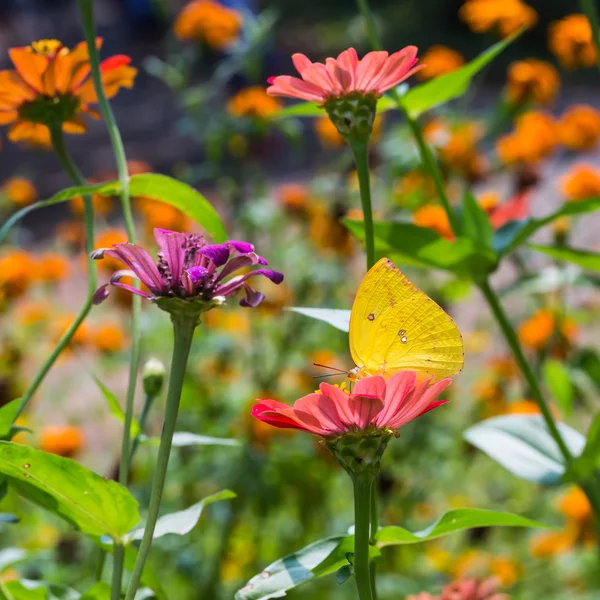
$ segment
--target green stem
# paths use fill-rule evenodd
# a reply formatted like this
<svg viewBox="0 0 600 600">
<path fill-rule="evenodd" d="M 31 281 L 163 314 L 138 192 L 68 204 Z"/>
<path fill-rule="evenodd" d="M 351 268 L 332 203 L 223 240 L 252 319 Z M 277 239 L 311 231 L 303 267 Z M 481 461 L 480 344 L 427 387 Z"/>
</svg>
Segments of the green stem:
<svg viewBox="0 0 600 600">
<path fill-rule="evenodd" d="M 106 551 L 103 549 L 99 549 L 99 553 L 98 560 L 96 568 L 95 578 L 96 582 L 102 581 L 103 577 L 104 568 L 106 559 Z"/>
<path fill-rule="evenodd" d="M 73 322 L 60 339 L 42 366 L 36 374 L 32 382 L 22 396 L 18 409 L 14 417 L 15 421 L 25 410 L 37 390 L 61 353 L 69 344 L 75 333 L 90 311 L 93 305 L 93 296 L 96 290 L 97 278 L 97 271 L 96 262 L 89 256 L 94 248 L 94 217 L 92 201 L 90 195 L 83 196 L 84 204 L 85 246 L 87 258 L 88 282 L 88 288 L 86 297 L 80 310 Z M 85 186 L 86 182 L 68 152 L 65 144 L 61 124 L 49 128 L 53 147 L 59 161 L 69 176 L 77 186 Z"/>
<path fill-rule="evenodd" d="M 600 70 L 600 20 L 594 0 L 580 0 L 580 5 L 582 10 L 586 15 L 590 23 L 593 39 L 597 54 L 597 65 Z"/>
<path fill-rule="evenodd" d="M 124 545 L 116 543 L 114 547 L 112 580 L 111 587 L 111 600 L 121 600 L 121 593 L 123 574 L 125 551 Z"/>
<path fill-rule="evenodd" d="M 565 442 L 559 430 L 551 410 L 543 395 L 537 379 L 523 352 L 518 339 L 498 298 L 487 280 L 479 283 L 479 287 L 487 302 L 516 360 L 529 388 L 530 392 L 542 415 L 549 433 L 556 443 L 567 466 L 573 459 L 572 454 Z M 597 486 L 588 484 L 580 484 L 586 494 L 599 520 L 600 520 L 600 501 Z"/>
<path fill-rule="evenodd" d="M 369 7 L 368 0 L 356 0 L 361 14 L 365 22 L 367 37 L 373 50 L 381 50 L 382 47 L 377 30 L 376 23 L 372 12 Z"/>
<path fill-rule="evenodd" d="M 372 209 L 370 183 L 370 175 L 368 161 L 368 141 L 361 141 L 354 139 L 349 139 L 349 144 L 352 150 L 354 158 L 359 181 L 360 193 L 364 219 L 363 219 L 367 260 L 367 271 L 375 264 L 375 252 L 374 233 Z"/>
<path fill-rule="evenodd" d="M 373 600 L 371 585 L 369 552 L 371 492 L 373 481 L 373 476 L 368 474 L 353 474 L 355 513 L 354 568 L 354 572 L 359 600 Z"/>
<path fill-rule="evenodd" d="M 0 594 L 2 594 L 2 596 L 3 600 L 15 600 L 14 596 L 11 593 L 6 586 L 4 582 L 0 579 Z"/>
<path fill-rule="evenodd" d="M 184 379 L 195 327 L 197 314 L 191 318 L 172 315 L 174 338 L 174 345 L 166 404 L 165 417 L 154 475 L 146 525 L 126 596 L 126 600 L 133 600 L 138 589 L 151 545 L 161 502 L 176 423 Z"/>
<path fill-rule="evenodd" d="M 132 443 L 130 455 L 130 463 L 132 462 L 138 447 L 142 434 L 144 433 L 147 421 L 155 396 L 153 395 L 147 394 L 145 398 L 144 404 L 142 410 L 139 421 L 139 433 L 134 439 Z"/>
<path fill-rule="evenodd" d="M 129 242 L 136 243 L 136 234 L 130 195 L 128 166 L 123 141 L 111 106 L 105 92 L 101 74 L 99 54 L 96 47 L 95 27 L 92 0 L 78 0 L 82 23 L 90 61 L 92 78 L 99 106 L 112 146 L 121 187 L 120 198 L 122 210 Z M 131 425 L 133 420 L 135 393 L 140 360 L 140 348 L 141 330 L 140 326 L 141 306 L 141 297 L 134 295 L 132 299 L 131 346 L 131 354 L 129 366 L 129 376 L 122 441 L 119 480 L 122 485 L 127 486 L 130 466 L 131 450 Z M 120 598 L 120 583 L 117 590 L 112 589 L 114 598 Z M 115 556 L 115 563 L 122 562 L 123 556 Z M 139 287 L 139 282 L 135 279 L 134 287 Z M 116 565 L 116 570 L 122 570 L 122 565 Z"/>
</svg>

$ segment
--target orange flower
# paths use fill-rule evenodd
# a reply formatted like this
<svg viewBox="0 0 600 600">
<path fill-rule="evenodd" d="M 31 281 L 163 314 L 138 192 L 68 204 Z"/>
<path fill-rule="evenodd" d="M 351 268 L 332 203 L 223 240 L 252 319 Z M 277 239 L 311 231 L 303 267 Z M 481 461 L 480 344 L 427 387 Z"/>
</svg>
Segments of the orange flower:
<svg viewBox="0 0 600 600">
<path fill-rule="evenodd" d="M 421 59 L 424 65 L 422 69 L 416 73 L 416 78 L 424 81 L 431 79 L 453 72 L 465 64 L 465 58 L 457 51 L 442 45 L 434 45 L 425 52 Z"/>
<path fill-rule="evenodd" d="M 342 255 L 348 256 L 352 255 L 355 249 L 355 244 L 354 240 L 347 229 L 340 223 L 339 218 L 344 215 L 333 214 L 324 206 L 322 202 L 318 202 L 311 206 L 310 213 L 309 238 L 314 245 L 325 253 L 338 253 Z"/>
<path fill-rule="evenodd" d="M 34 279 L 36 266 L 34 259 L 29 253 L 23 250 L 16 249 L 6 252 L 0 259 L 0 297 L 5 297 L 9 299 L 19 297 L 25 293 Z"/>
<path fill-rule="evenodd" d="M 592 520 L 593 516 L 592 508 L 586 495 L 579 487 L 572 487 L 569 491 L 558 498 L 557 505 L 557 510 L 568 519 L 583 525 Z"/>
<path fill-rule="evenodd" d="M 398 181 L 394 187 L 394 196 L 397 203 L 406 206 L 412 206 L 415 201 L 430 200 L 436 197 L 436 192 L 435 183 L 429 174 L 419 170 L 414 170 L 409 172 Z"/>
<path fill-rule="evenodd" d="M 2 187 L 1 191 L 11 203 L 17 206 L 22 207 L 29 205 L 36 201 L 38 197 L 37 190 L 30 180 L 23 177 L 14 177 L 7 180 Z"/>
<path fill-rule="evenodd" d="M 84 445 L 85 441 L 85 437 L 81 428 L 69 425 L 52 425 L 44 427 L 40 436 L 39 446 L 42 451 L 58 455 L 64 457 L 72 457 L 80 451 Z"/>
<path fill-rule="evenodd" d="M 508 68 L 507 96 L 510 102 L 520 104 L 530 101 L 542 105 L 547 104 L 555 98 L 560 86 L 560 76 L 553 64 L 533 58 L 524 60 L 513 62 Z"/>
<path fill-rule="evenodd" d="M 575 69 L 579 67 L 590 67 L 594 65 L 597 59 L 597 55 L 593 40 L 591 26 L 585 14 L 573 14 L 553 23 L 549 27 L 549 49 L 557 58 L 562 66 L 567 69 Z"/>
<path fill-rule="evenodd" d="M 314 119 L 314 128 L 321 142 L 324 146 L 335 147 L 341 147 L 345 145 L 345 141 L 342 135 L 338 131 L 336 127 L 327 115 Z"/>
<path fill-rule="evenodd" d="M 573 150 L 588 150 L 594 147 L 600 137 L 600 113 L 595 109 L 590 106 L 584 105 L 575 105 L 568 109 L 562 116 L 558 124 L 558 132 L 561 143 Z"/>
<path fill-rule="evenodd" d="M 413 214 L 413 221 L 415 225 L 433 230 L 446 239 L 453 239 L 454 235 L 447 215 L 442 206 L 429 204 L 418 208 Z"/>
<path fill-rule="evenodd" d="M 181 40 L 194 40 L 205 43 L 214 49 L 221 50 L 231 46 L 239 37 L 242 25 L 242 15 L 237 11 L 227 7 L 213 0 L 195 0 L 184 7 L 175 21 L 174 28 L 176 37 Z"/>
<path fill-rule="evenodd" d="M 123 331 L 123 329 L 118 323 L 105 323 L 95 328 L 92 334 L 91 342 L 94 347 L 101 352 L 106 353 L 115 353 L 124 349 L 127 343 L 127 337 Z"/>
<path fill-rule="evenodd" d="M 236 117 L 246 117 L 258 119 L 267 119 L 276 113 L 281 108 L 282 104 L 278 99 L 268 95 L 263 87 L 256 86 L 244 89 L 239 92 L 230 99 L 227 104 L 227 109 L 230 114 Z"/>
<path fill-rule="evenodd" d="M 520 577 L 521 571 L 520 564 L 514 559 L 501 556 L 495 556 L 490 559 L 489 569 L 491 573 L 500 583 L 504 587 L 511 587 L 517 582 Z"/>
<path fill-rule="evenodd" d="M 11 125 L 8 136 L 12 142 L 24 141 L 43 146 L 49 146 L 51 142 L 48 125 L 59 122 L 66 133 L 85 133 L 87 126 L 82 115 L 98 118 L 98 113 L 89 106 L 98 102 L 91 77 L 88 51 L 85 43 L 81 42 L 72 51 L 57 40 L 40 40 L 27 47 L 13 48 L 8 52 L 15 69 L 0 71 L 0 125 Z M 137 70 L 130 66 L 130 58 L 119 54 L 101 62 L 101 73 L 105 91 L 109 98 L 115 96 L 121 87 L 132 87 Z M 96 43 L 100 48 L 102 40 L 98 38 Z"/>
<path fill-rule="evenodd" d="M 105 216 L 109 215 L 112 210 L 112 197 L 94 193 L 96 194 L 92 194 L 92 203 L 95 215 Z M 84 214 L 84 202 L 82 196 L 75 196 L 69 202 L 69 208 L 74 215 L 80 216 Z"/>
<path fill-rule="evenodd" d="M 282 184 L 276 189 L 276 197 L 279 205 L 286 210 L 295 213 L 302 213 L 306 211 L 311 197 L 310 190 L 304 185 L 296 183 Z"/>
<path fill-rule="evenodd" d="M 183 213 L 174 207 L 165 203 L 147 198 L 138 198 L 138 207 L 144 218 L 146 229 L 150 235 L 155 227 L 175 231 L 184 231 L 189 228 L 189 220 Z"/>
<path fill-rule="evenodd" d="M 551 116 L 542 112 L 529 112 L 522 115 L 516 120 L 515 131 L 502 137 L 497 141 L 496 150 L 501 160 L 506 164 L 523 163 L 535 163 L 549 156 L 557 146 L 558 138 L 556 124 Z"/>
<path fill-rule="evenodd" d="M 43 324 L 50 319 L 53 309 L 51 304 L 46 302 L 32 301 L 19 302 L 15 314 L 15 318 L 18 324 L 25 327 L 29 327 Z"/>
<path fill-rule="evenodd" d="M 500 196 L 498 192 L 493 191 L 489 191 L 481 194 L 477 196 L 477 201 L 480 207 L 487 213 L 491 213 L 494 209 L 498 207 L 500 203 Z"/>
<path fill-rule="evenodd" d="M 57 318 L 53 324 L 53 338 L 56 343 L 64 335 L 75 319 L 75 315 L 71 314 L 66 314 Z M 89 339 L 89 328 L 84 321 L 77 329 L 70 342 L 70 346 L 83 346 Z"/>
<path fill-rule="evenodd" d="M 600 170 L 591 164 L 579 164 L 572 167 L 561 179 L 561 191 L 565 196 L 567 201 L 576 201 L 591 197 L 600 195 Z"/>
<path fill-rule="evenodd" d="M 117 228 L 109 228 L 97 235 L 95 242 L 96 249 L 101 248 L 109 248 L 114 245 L 119 243 L 126 242 L 128 239 L 127 233 L 123 229 Z M 122 262 L 110 257 L 105 257 L 100 261 L 98 261 L 99 268 L 112 275 L 112 273 L 122 269 Z"/>
<path fill-rule="evenodd" d="M 537 534 L 533 536 L 529 544 L 529 552 L 535 558 L 545 558 L 556 555 L 566 553 L 574 547 L 577 541 L 578 533 L 576 528 L 567 526 L 565 529 L 557 532 L 546 532 Z"/>
<path fill-rule="evenodd" d="M 513 414 L 532 415 L 539 414 L 540 411 L 538 405 L 532 400 L 523 399 L 518 401 L 514 402 L 506 407 L 505 414 Z"/>
<path fill-rule="evenodd" d="M 521 0 L 467 0 L 459 11 L 459 18 L 466 23 L 474 33 L 481 33 L 496 29 L 502 37 L 508 36 L 524 27 L 531 27 L 537 23 L 538 17 L 537 12 Z"/>
<path fill-rule="evenodd" d="M 71 267 L 70 261 L 60 254 L 53 252 L 48 252 L 39 257 L 36 273 L 39 280 L 45 283 L 56 283 L 67 277 L 70 273 Z"/>
<path fill-rule="evenodd" d="M 538 310 L 528 319 L 520 324 L 518 330 L 518 334 L 521 341 L 525 346 L 538 350 L 542 349 L 547 345 L 551 338 L 557 331 L 558 325 L 555 313 L 549 309 L 543 308 Z M 573 320 L 568 318 L 561 319 L 559 333 L 569 342 L 573 341 L 577 334 L 577 326 Z"/>
<path fill-rule="evenodd" d="M 476 146 L 477 142 L 481 137 L 483 132 L 481 126 L 476 123 L 463 123 L 451 128 L 448 134 L 448 139 L 439 149 L 439 155 L 442 162 L 450 169 L 458 172 L 470 179 L 475 179 L 481 174 L 485 167 L 485 164 L 482 158 L 478 153 Z"/>
</svg>

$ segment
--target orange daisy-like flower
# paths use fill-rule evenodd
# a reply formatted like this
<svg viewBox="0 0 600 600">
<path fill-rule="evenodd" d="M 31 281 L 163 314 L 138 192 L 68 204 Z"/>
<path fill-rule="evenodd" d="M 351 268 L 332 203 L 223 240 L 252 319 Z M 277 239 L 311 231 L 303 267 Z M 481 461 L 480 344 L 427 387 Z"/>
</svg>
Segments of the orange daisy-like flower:
<svg viewBox="0 0 600 600">
<path fill-rule="evenodd" d="M 26 47 L 13 48 L 8 52 L 15 69 L 0 71 L 0 125 L 10 125 L 8 137 L 13 142 L 24 141 L 43 146 L 50 146 L 49 126 L 61 126 L 64 132 L 80 134 L 88 130 L 83 115 L 99 118 L 99 114 L 90 107 L 98 101 L 90 74 L 91 70 L 86 43 L 81 41 L 72 51 L 57 40 L 40 40 Z M 130 57 L 117 55 L 103 61 L 100 66 L 104 90 L 109 98 L 114 96 L 121 87 L 132 87 L 137 70 L 130 66 Z M 99 48 L 103 40 L 98 39 L 96 43 Z"/>
<path fill-rule="evenodd" d="M 591 26 L 585 14 L 573 14 L 551 24 L 549 28 L 549 49 L 557 58 L 562 66 L 567 69 L 575 69 L 581 67 L 590 67 L 594 65 L 597 59 L 597 53 L 594 45 Z"/>
<path fill-rule="evenodd" d="M 554 99 L 560 87 L 560 78 L 557 70 L 552 64 L 533 58 L 514 62 L 508 68 L 507 95 L 510 102 L 520 104 L 530 100 L 537 104 L 543 105 L 548 103 Z"/>
<path fill-rule="evenodd" d="M 432 79 L 453 72 L 465 64 L 465 58 L 457 51 L 442 45 L 434 45 L 426 51 L 422 57 L 424 65 L 420 71 L 416 74 L 417 79 L 424 80 Z"/>
<path fill-rule="evenodd" d="M 23 207 L 33 203 L 37 200 L 38 196 L 36 188 L 29 179 L 22 177 L 13 177 L 6 181 L 2 186 L 1 191 L 11 203 L 16 206 Z"/>
<path fill-rule="evenodd" d="M 558 124 L 558 131 L 561 143 L 573 150 L 588 150 L 594 147 L 600 137 L 600 112 L 590 106 L 584 105 L 574 105 L 567 110 L 562 116 Z"/>
<path fill-rule="evenodd" d="M 239 117 L 245 117 L 259 119 L 267 119 L 275 114 L 281 108 L 282 104 L 279 100 L 268 95 L 263 87 L 254 86 L 242 90 L 232 97 L 227 104 L 227 110 L 232 116 Z"/>
<path fill-rule="evenodd" d="M 535 163 L 549 156 L 557 146 L 558 140 L 557 126 L 551 115 L 540 112 L 529 112 L 522 115 L 517 119 L 515 131 L 502 137 L 497 141 L 496 148 L 500 158 L 505 164 L 524 163 Z"/>
<path fill-rule="evenodd" d="M 446 212 L 440 205 L 424 205 L 416 210 L 413 214 L 413 221 L 415 225 L 433 230 L 441 236 L 447 239 L 454 239 L 454 235 Z"/>
<path fill-rule="evenodd" d="M 561 191 L 565 196 L 568 201 L 576 201 L 600 195 L 600 171 L 594 166 L 590 164 L 578 164 L 571 169 L 561 178 Z"/>
<path fill-rule="evenodd" d="M 81 450 L 85 443 L 85 436 L 82 429 L 79 427 L 68 425 L 49 425 L 42 430 L 39 443 L 40 449 L 46 452 L 65 457 L 71 457 Z"/>
<path fill-rule="evenodd" d="M 537 23 L 538 16 L 535 10 L 520 0 L 467 0 L 459 11 L 459 16 L 469 27 L 474 33 L 481 33 L 496 29 L 502 37 L 509 36 L 523 27 L 531 27 Z"/>
</svg>

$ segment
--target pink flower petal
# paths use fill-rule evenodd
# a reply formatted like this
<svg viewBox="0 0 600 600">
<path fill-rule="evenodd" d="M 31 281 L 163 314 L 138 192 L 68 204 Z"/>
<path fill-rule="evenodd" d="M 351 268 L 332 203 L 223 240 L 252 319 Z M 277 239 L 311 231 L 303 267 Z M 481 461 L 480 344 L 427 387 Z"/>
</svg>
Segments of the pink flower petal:
<svg viewBox="0 0 600 600">
<path fill-rule="evenodd" d="M 359 395 L 379 398 L 383 401 L 386 395 L 386 381 L 382 376 L 378 375 L 376 376 L 372 376 L 361 379 L 357 382 L 353 389 L 353 395 Z"/>
<path fill-rule="evenodd" d="M 273 80 L 273 84 L 267 90 L 268 94 L 274 96 L 282 96 L 301 99 L 304 100 L 322 102 L 326 99 L 326 95 L 322 89 L 314 85 L 295 77 L 287 76 L 278 76 Z"/>
<path fill-rule="evenodd" d="M 368 86 L 368 90 L 380 93 L 398 84 L 405 78 L 406 74 L 416 61 L 417 48 L 413 46 L 409 46 L 389 56 L 377 74 L 371 80 Z M 389 86 L 383 89 L 384 82 Z"/>
<path fill-rule="evenodd" d="M 392 428 L 397 428 L 407 423 L 430 410 L 430 405 L 439 394 L 451 384 L 452 380 L 448 378 L 428 386 L 428 381 L 424 382 L 414 389 L 402 404 L 394 417 L 392 417 L 388 425 Z"/>
<path fill-rule="evenodd" d="M 340 418 L 337 408 L 336 402 L 326 395 L 313 393 L 301 398 L 294 403 L 294 409 L 303 411 L 313 416 L 323 428 L 328 430 L 332 434 L 336 434 L 343 433 L 346 429 L 346 427 Z"/>
<path fill-rule="evenodd" d="M 346 76 L 345 88 L 347 91 L 351 91 L 355 88 L 358 60 L 357 54 L 354 48 L 347 49 L 338 55 L 337 63 L 342 70 L 346 73 L 345 78 Z"/>
<path fill-rule="evenodd" d="M 322 382 L 319 387 L 322 394 L 329 397 L 335 402 L 338 414 L 343 424 L 348 427 L 354 424 L 354 414 L 350 407 L 350 396 L 342 390 L 325 382 Z"/>
<path fill-rule="evenodd" d="M 384 408 L 378 416 L 376 422 L 379 427 L 384 427 L 388 426 L 387 422 L 395 416 L 408 394 L 414 389 L 416 381 L 416 373 L 413 371 L 400 371 L 392 376 L 387 382 L 384 400 Z"/>
<path fill-rule="evenodd" d="M 335 78 L 323 63 L 313 63 L 311 66 L 303 71 L 302 78 L 307 82 L 320 88 L 325 96 L 336 94 L 340 88 Z"/>
<path fill-rule="evenodd" d="M 347 85 L 350 81 L 350 75 L 344 71 L 334 58 L 327 58 L 325 68 L 332 82 L 332 86 L 331 89 L 334 95 L 341 95 L 345 93 L 347 89 Z"/>
<path fill-rule="evenodd" d="M 367 54 L 359 63 L 357 69 L 356 84 L 355 86 L 357 91 L 363 91 L 370 88 L 370 82 L 377 76 L 384 65 L 388 57 L 388 52 L 384 51 L 375 51 Z"/>
<path fill-rule="evenodd" d="M 354 414 L 354 423 L 357 428 L 361 429 L 365 429 L 372 423 L 383 408 L 384 405 L 382 400 L 376 397 L 370 396 L 360 396 L 356 394 L 351 394 L 349 405 Z"/>
<path fill-rule="evenodd" d="M 313 64 L 304 54 L 300 53 L 296 53 L 292 55 L 292 61 L 298 73 L 302 76 L 304 70 L 311 66 Z"/>
</svg>

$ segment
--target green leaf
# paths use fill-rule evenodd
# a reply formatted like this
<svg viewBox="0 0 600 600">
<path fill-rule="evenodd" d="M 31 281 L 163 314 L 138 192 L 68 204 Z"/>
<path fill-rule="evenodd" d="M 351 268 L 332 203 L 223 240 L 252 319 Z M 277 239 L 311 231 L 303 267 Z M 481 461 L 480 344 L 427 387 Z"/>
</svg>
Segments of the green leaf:
<svg viewBox="0 0 600 600">
<path fill-rule="evenodd" d="M 581 482 L 589 478 L 595 470 L 600 468 L 600 413 L 598 413 L 593 420 L 587 435 L 586 443 L 582 452 L 568 467 L 565 479 L 567 481 Z"/>
<path fill-rule="evenodd" d="M 187 432 L 176 432 L 173 437 L 172 447 L 179 447 L 202 446 L 223 446 L 236 447 L 240 446 L 240 442 L 237 440 L 229 438 L 220 438 L 195 434 Z M 154 437 L 142 436 L 141 439 L 142 443 L 154 446 L 160 446 L 160 437 Z"/>
<path fill-rule="evenodd" d="M 494 235 L 494 231 L 490 222 L 488 216 L 478 203 L 473 195 L 467 191 L 463 197 L 462 213 L 463 227 L 463 235 L 472 240 L 475 244 L 487 249 L 491 249 Z"/>
<path fill-rule="evenodd" d="M 556 400 L 561 410 L 567 415 L 572 413 L 574 394 L 574 389 L 568 367 L 563 362 L 553 359 L 547 359 L 543 365 L 543 375 L 545 383 L 552 395 Z"/>
<path fill-rule="evenodd" d="M 544 528 L 548 526 L 518 515 L 502 512 L 479 509 L 464 508 L 451 510 L 447 512 L 431 525 L 424 530 L 413 533 L 401 527 L 393 526 L 382 527 L 376 535 L 377 546 L 381 547 L 396 545 L 415 544 L 445 536 L 457 532 L 475 528 L 500 526 L 512 527 Z"/>
<path fill-rule="evenodd" d="M 534 244 L 528 244 L 529 248 L 539 251 L 556 259 L 577 264 L 583 268 L 595 271 L 600 271 L 600 253 L 591 252 L 562 246 L 546 246 Z"/>
<path fill-rule="evenodd" d="M 6 583 L 6 587 L 12 596 L 14 600 L 48 600 L 48 591 L 40 582 L 22 581 L 14 580 Z"/>
<path fill-rule="evenodd" d="M 489 273 L 496 268 L 497 260 L 495 255 L 492 251 L 479 248 L 469 239 L 464 237 L 459 237 L 452 241 L 443 238 L 430 229 L 403 222 L 376 222 L 374 226 L 375 242 L 375 249 L 378 258 L 385 256 L 398 263 L 422 267 L 434 267 L 462 275 L 467 274 L 475 277 Z M 353 221 L 345 220 L 344 224 L 359 240 L 364 241 L 363 221 Z"/>
<path fill-rule="evenodd" d="M 344 309 L 311 308 L 309 307 L 290 307 L 287 310 L 301 314 L 310 318 L 325 322 L 331 325 L 337 329 L 345 332 L 349 332 L 350 315 L 351 311 Z"/>
<path fill-rule="evenodd" d="M 20 402 L 20 398 L 18 398 L 9 402 L 0 408 L 0 440 L 6 438 L 10 435 L 11 430 Z"/>
<path fill-rule="evenodd" d="M 111 596 L 111 587 L 108 583 L 104 582 L 97 582 L 94 586 L 83 595 L 80 600 L 110 600 Z"/>
<path fill-rule="evenodd" d="M 354 535 L 328 537 L 318 541 L 269 565 L 264 571 L 251 579 L 246 586 L 237 592 L 234 600 L 265 600 L 282 597 L 289 590 L 309 580 L 336 572 L 348 564 L 347 554 L 352 553 L 354 549 Z M 376 536 L 377 546 L 370 546 L 370 555 L 372 559 L 378 558 L 382 547 L 393 545 L 415 544 L 472 528 L 492 526 L 525 527 L 541 528 L 546 526 L 528 519 L 508 513 L 474 509 L 456 509 L 446 513 L 427 529 L 413 533 L 403 528 L 394 526 L 381 528 Z"/>
<path fill-rule="evenodd" d="M 164 175 L 151 173 L 133 175 L 130 179 L 130 192 L 132 197 L 146 197 L 166 203 L 178 209 L 201 225 L 216 242 L 223 242 L 227 237 L 222 221 L 212 205 L 197 191 L 189 185 Z M 81 195 L 96 193 L 109 196 L 114 196 L 120 193 L 122 187 L 119 181 L 114 181 L 93 185 L 72 187 L 62 190 L 50 198 L 28 206 L 12 215 L 0 229 L 0 242 L 12 226 L 26 215 L 38 209 L 60 203 Z"/>
<path fill-rule="evenodd" d="M 595 349 L 587 347 L 589 348 L 581 348 L 578 350 L 574 360 L 574 365 L 580 368 L 590 379 L 594 384 L 599 392 L 600 390 L 600 358 Z"/>
<path fill-rule="evenodd" d="M 558 486 L 565 472 L 564 460 L 556 443 L 549 433 L 540 415 L 507 415 L 488 419 L 473 426 L 464 433 L 464 438 L 489 456 L 516 476 L 531 482 L 547 486 Z M 558 427 L 566 444 L 574 456 L 578 456 L 584 447 L 585 439 L 580 433 L 563 423 L 558 423 Z"/>
<path fill-rule="evenodd" d="M 7 548 L 0 551 L 0 572 L 2 572 L 18 563 L 23 562 L 28 557 L 28 553 L 24 550 L 17 548 Z"/>
<path fill-rule="evenodd" d="M 590 198 L 574 202 L 565 203 L 560 209 L 543 218 L 511 222 L 500 228 L 495 234 L 494 247 L 496 251 L 502 254 L 506 254 L 511 252 L 530 238 L 535 233 L 542 228 L 559 218 L 566 216 L 571 216 L 593 212 L 600 209 L 600 197 L 590 197 Z"/>
<path fill-rule="evenodd" d="M 121 406 L 115 394 L 108 389 L 99 378 L 92 374 L 92 376 L 96 384 L 102 393 L 108 405 L 110 413 L 118 419 L 121 423 L 125 423 L 125 415 Z M 139 424 L 135 418 L 133 417 L 130 428 L 130 434 L 132 438 L 138 436 L 141 430 Z"/>
<path fill-rule="evenodd" d="M 434 107 L 442 105 L 463 95 L 469 88 L 472 78 L 488 64 L 519 36 L 521 32 L 519 32 L 493 45 L 473 60 L 455 71 L 451 73 L 438 77 L 411 89 L 398 101 L 412 118 L 416 118 Z"/>
<path fill-rule="evenodd" d="M 348 564 L 339 568 L 336 573 L 336 584 L 340 585 L 344 584 L 352 575 L 352 567 Z"/>
<path fill-rule="evenodd" d="M 169 534 L 176 534 L 182 536 L 190 532 L 197 524 L 202 514 L 204 507 L 218 501 L 235 498 L 236 494 L 228 490 L 224 490 L 220 492 L 207 497 L 190 507 L 184 510 L 162 516 L 158 519 L 153 536 L 153 540 Z M 144 528 L 140 528 L 132 532 L 126 536 L 125 541 L 129 542 L 142 539 L 144 532 Z"/>
<path fill-rule="evenodd" d="M 27 498 L 39 504 L 72 524 L 85 534 L 96 536 L 107 535 L 116 540 L 120 540 L 129 530 L 139 522 L 138 504 L 134 497 L 122 485 L 110 480 L 106 480 L 73 460 L 42 452 L 29 447 L 9 442 L 0 442 L 0 473 L 8 478 L 11 485 Z"/>
</svg>

